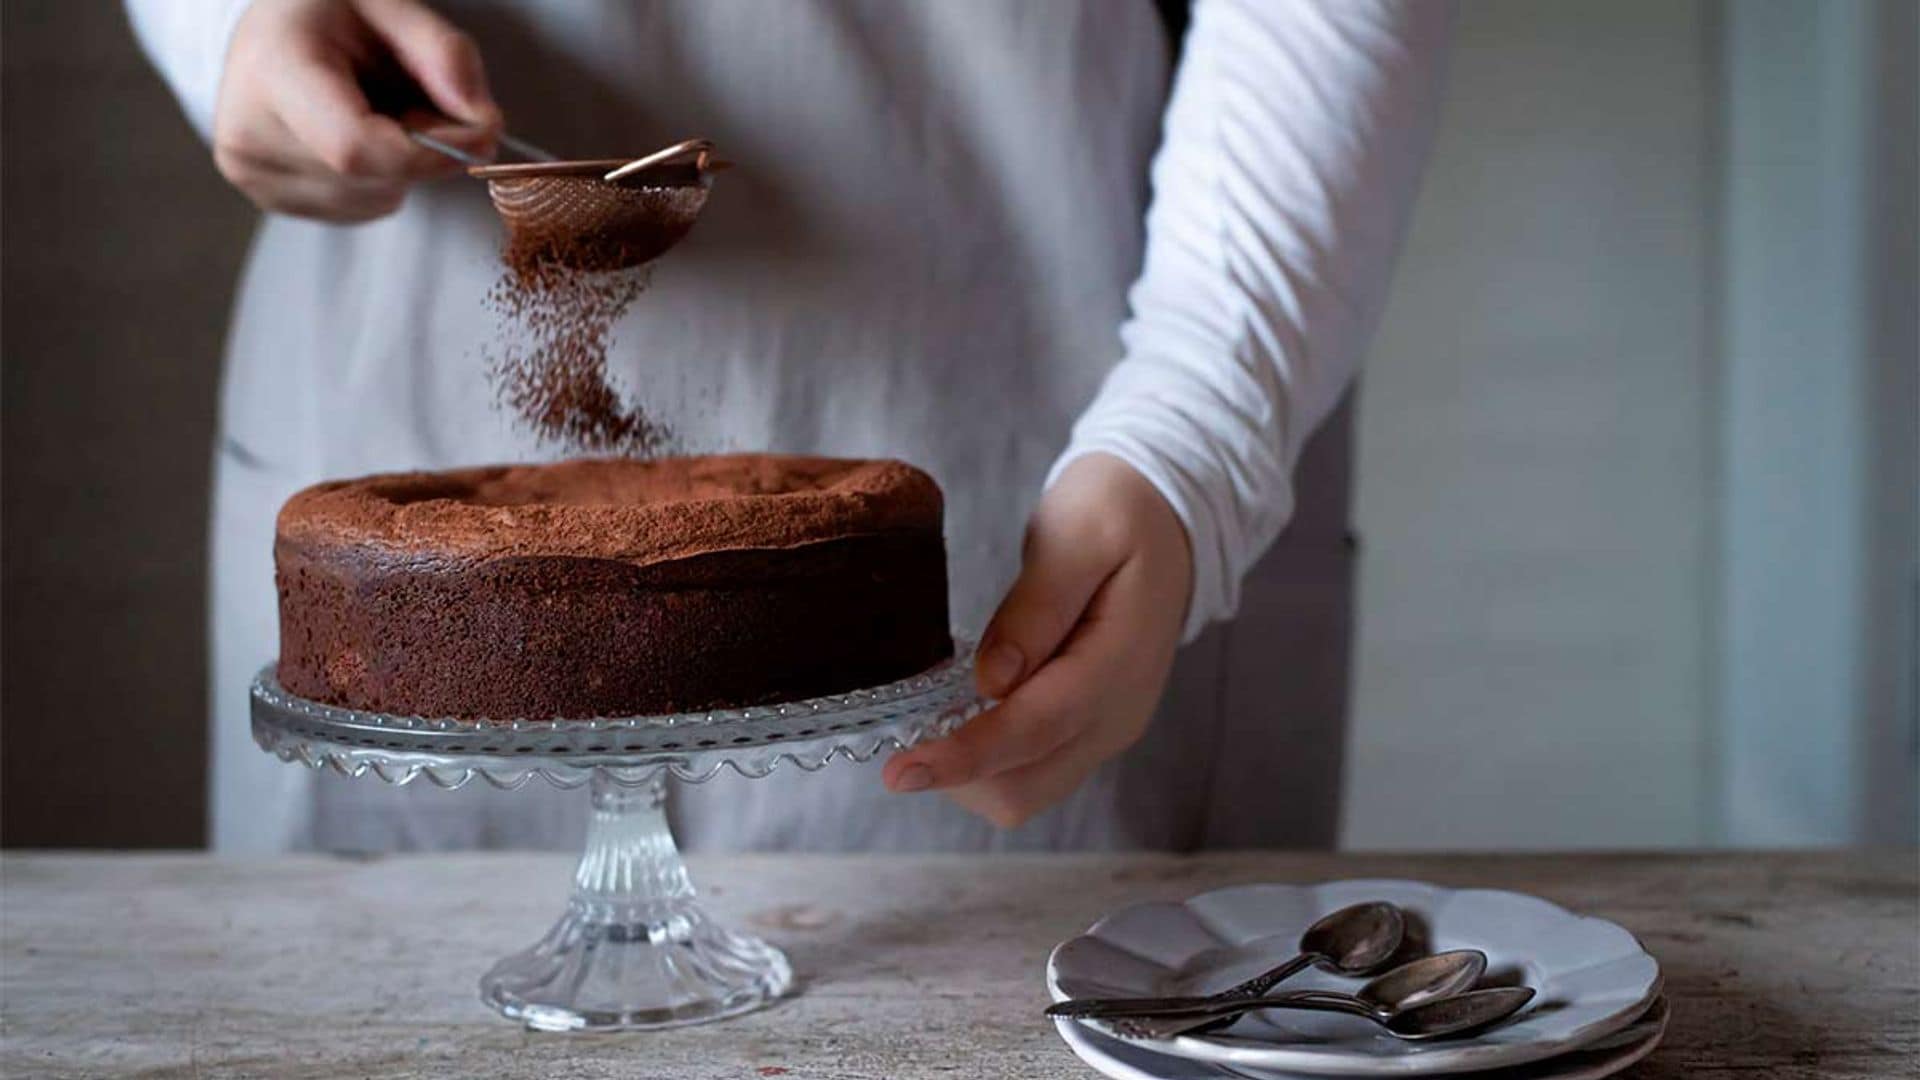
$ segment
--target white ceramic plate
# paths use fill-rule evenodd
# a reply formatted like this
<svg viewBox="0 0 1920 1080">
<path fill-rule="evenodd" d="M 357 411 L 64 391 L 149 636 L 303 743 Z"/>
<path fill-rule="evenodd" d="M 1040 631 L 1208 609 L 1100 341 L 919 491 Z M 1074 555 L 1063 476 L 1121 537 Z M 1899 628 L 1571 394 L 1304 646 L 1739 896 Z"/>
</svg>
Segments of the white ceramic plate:
<svg viewBox="0 0 1920 1080">
<path fill-rule="evenodd" d="M 1118 1080 L 1312 1080 L 1311 1074 L 1236 1068 L 1162 1054 L 1146 1046 L 1100 1034 L 1089 1027 L 1070 1020 L 1058 1020 L 1055 1025 L 1073 1053 L 1103 1075 Z M 1641 1018 L 1620 1031 L 1584 1048 L 1540 1062 L 1482 1073 L 1478 1080 L 1600 1080 L 1628 1068 L 1648 1055 L 1661 1041 L 1668 1023 L 1668 1009 L 1663 996 Z"/>
<path fill-rule="evenodd" d="M 1448 889 L 1409 880 L 1359 880 L 1307 885 L 1258 884 L 1222 889 L 1181 902 L 1144 904 L 1119 911 L 1056 948 L 1048 961 L 1048 989 L 1056 1001 L 1080 997 L 1208 994 L 1227 988 L 1293 954 L 1302 930 L 1329 911 L 1367 900 L 1391 900 L 1406 911 L 1416 952 L 1475 947 L 1489 955 L 1487 983 L 1526 984 L 1538 995 L 1514 1020 L 1473 1038 L 1427 1043 L 1400 1042 L 1366 1021 L 1344 1016 L 1281 1010 L 1253 1013 L 1221 1032 L 1137 1045 L 1165 1054 L 1227 1066 L 1327 1075 L 1372 1076 L 1450 1073 L 1506 1067 L 1548 1059 L 1612 1035 L 1645 1011 L 1661 989 L 1658 965 L 1629 932 L 1606 920 L 1580 916 L 1539 898 L 1504 891 Z M 1286 986 L 1355 990 L 1363 981 L 1314 970 L 1295 977 Z"/>
</svg>

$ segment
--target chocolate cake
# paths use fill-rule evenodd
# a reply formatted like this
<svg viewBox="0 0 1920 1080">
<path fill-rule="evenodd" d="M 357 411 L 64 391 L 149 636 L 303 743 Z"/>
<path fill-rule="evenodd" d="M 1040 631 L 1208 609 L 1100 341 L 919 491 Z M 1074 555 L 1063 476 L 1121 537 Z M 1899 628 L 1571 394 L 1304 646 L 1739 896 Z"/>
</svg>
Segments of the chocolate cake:
<svg viewBox="0 0 1920 1080">
<path fill-rule="evenodd" d="M 791 700 L 880 684 L 915 674 L 950 655 L 941 492 L 929 475 L 902 463 L 753 454 L 654 460 L 586 459 L 556 464 L 381 475 L 317 485 L 294 495 L 279 514 L 275 549 L 280 609 L 279 681 L 288 691 L 321 702 L 393 714 L 497 720 L 643 715 Z"/>
</svg>

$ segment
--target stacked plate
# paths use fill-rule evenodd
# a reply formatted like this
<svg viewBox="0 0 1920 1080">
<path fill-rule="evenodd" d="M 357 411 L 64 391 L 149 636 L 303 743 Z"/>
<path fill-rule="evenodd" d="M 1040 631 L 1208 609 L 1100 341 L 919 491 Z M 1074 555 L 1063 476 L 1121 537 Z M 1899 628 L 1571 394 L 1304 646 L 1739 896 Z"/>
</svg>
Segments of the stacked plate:
<svg viewBox="0 0 1920 1080">
<path fill-rule="evenodd" d="M 1310 885 L 1257 884 L 1218 890 L 1177 903 L 1151 903 L 1123 909 L 1055 948 L 1046 976 L 1052 998 L 1180 996 L 1217 993 L 1294 955 L 1302 932 L 1323 915 L 1353 904 L 1385 900 L 1401 907 L 1407 920 L 1407 955 L 1468 948 L 1484 951 L 1489 963 L 1481 985 L 1527 985 L 1538 993 L 1513 1019 L 1476 1035 L 1433 1042 L 1402 1042 L 1365 1020 L 1333 1014 L 1276 1009 L 1250 1013 L 1227 1028 L 1163 1040 L 1123 1040 L 1096 1022 L 1057 1020 L 1058 1029 L 1075 1054 L 1104 1075 L 1127 1080 L 1293 1080 L 1306 1077 L 1395 1077 L 1476 1073 L 1512 1080 L 1591 1080 L 1623 1070 L 1649 1053 L 1663 1036 L 1667 1019 L 1658 964 L 1629 932 L 1609 921 L 1577 915 L 1540 898 L 1495 890 L 1457 890 L 1399 880 L 1359 880 Z M 1291 978 L 1278 989 L 1357 989 L 1364 981 L 1314 969 Z"/>
</svg>

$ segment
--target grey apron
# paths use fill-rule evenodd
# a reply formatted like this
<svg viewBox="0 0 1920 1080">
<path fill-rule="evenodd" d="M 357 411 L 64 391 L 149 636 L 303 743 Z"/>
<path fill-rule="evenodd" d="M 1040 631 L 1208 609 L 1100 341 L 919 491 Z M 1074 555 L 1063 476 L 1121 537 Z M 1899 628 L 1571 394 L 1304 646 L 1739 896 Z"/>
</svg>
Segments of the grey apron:
<svg viewBox="0 0 1920 1080">
<path fill-rule="evenodd" d="M 1166 92 L 1167 42 L 1152 3 L 1076 0 L 919 4 L 835 0 L 450 5 L 450 14 L 475 34 L 514 129 L 563 153 L 592 157 L 706 134 L 734 160 L 693 237 L 655 268 L 650 287 L 618 329 L 614 367 L 625 388 L 678 425 L 688 451 L 754 448 L 904 458 L 928 468 L 946 489 L 955 622 L 976 634 L 1016 572 L 1023 520 L 1076 415 L 1116 359 L 1126 289 L 1139 267 L 1147 172 Z M 241 290 L 228 356 L 214 528 L 214 837 L 223 850 L 572 846 L 580 836 L 586 801 L 577 791 L 442 789 L 307 775 L 254 750 L 246 733 L 245 682 L 273 653 L 272 514 L 291 490 L 329 476 L 554 456 L 493 408 L 482 370 L 493 325 L 479 301 L 496 274 L 497 230 L 478 185 L 456 179 L 417 192 L 394 218 L 352 229 L 274 218 L 262 226 Z M 1330 845 L 1334 837 L 1346 678 L 1352 557 L 1346 540 L 1349 434 L 1344 410 L 1315 439 L 1300 468 L 1297 519 L 1246 583 L 1241 616 L 1186 647 L 1149 736 L 1058 808 L 1002 834 L 933 796 L 885 794 L 876 763 L 747 781 L 729 773 L 673 797 L 678 834 L 689 849 L 946 850 Z"/>
</svg>

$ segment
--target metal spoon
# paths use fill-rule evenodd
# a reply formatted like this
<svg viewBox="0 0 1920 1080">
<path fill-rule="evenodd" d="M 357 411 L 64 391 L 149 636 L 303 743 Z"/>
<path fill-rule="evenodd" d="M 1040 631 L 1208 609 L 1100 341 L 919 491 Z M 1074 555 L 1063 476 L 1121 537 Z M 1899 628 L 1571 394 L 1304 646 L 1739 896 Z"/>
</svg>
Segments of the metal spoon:
<svg viewBox="0 0 1920 1080">
<path fill-rule="evenodd" d="M 1405 932 L 1405 916 L 1394 904 L 1383 902 L 1369 902 L 1342 908 L 1318 920 L 1302 934 L 1297 956 L 1233 987 L 1201 1000 L 1225 1002 L 1261 997 L 1276 984 L 1311 966 L 1319 965 L 1344 974 L 1357 975 L 1369 973 L 1391 958 L 1401 945 Z M 1168 1003 L 1188 1004 L 1193 998 L 1086 998 L 1057 1003 L 1045 1012 L 1050 1017 L 1088 1018 L 1122 1014 L 1140 1015 L 1141 1009 L 1158 1014 L 1151 1006 Z"/>
<path fill-rule="evenodd" d="M 1344 1000 L 1358 1000 L 1371 1006 L 1381 1017 L 1470 990 L 1486 970 L 1487 958 L 1480 950 L 1466 949 L 1438 953 L 1402 964 L 1374 978 L 1350 995 L 1330 990 L 1303 990 L 1268 998 L 1267 1001 L 1296 1001 L 1323 994 Z M 1171 1020 L 1190 1018 L 1219 1018 L 1221 1006 L 1232 1003 L 1217 995 L 1180 998 L 1122 999 L 1083 1019 L 1160 1018 Z M 1250 1000 L 1243 1002 L 1249 1009 L 1258 1003 Z M 1077 1014 L 1064 1009 L 1060 1015 Z"/>
<path fill-rule="evenodd" d="M 1376 1022 L 1397 1038 L 1409 1041 L 1422 1041 L 1462 1034 L 1498 1022 L 1516 1013 L 1532 999 L 1536 991 L 1528 987 L 1503 987 L 1470 991 L 1383 1013 L 1377 1005 L 1354 996 L 1322 991 L 1299 992 L 1246 1001 L 1224 1002 L 1212 1006 L 1207 1019 L 1183 1016 L 1177 1020 L 1122 1018 L 1111 1021 L 1112 1031 L 1123 1038 L 1165 1040 L 1248 1012 L 1272 1007 L 1343 1013 Z"/>
</svg>

